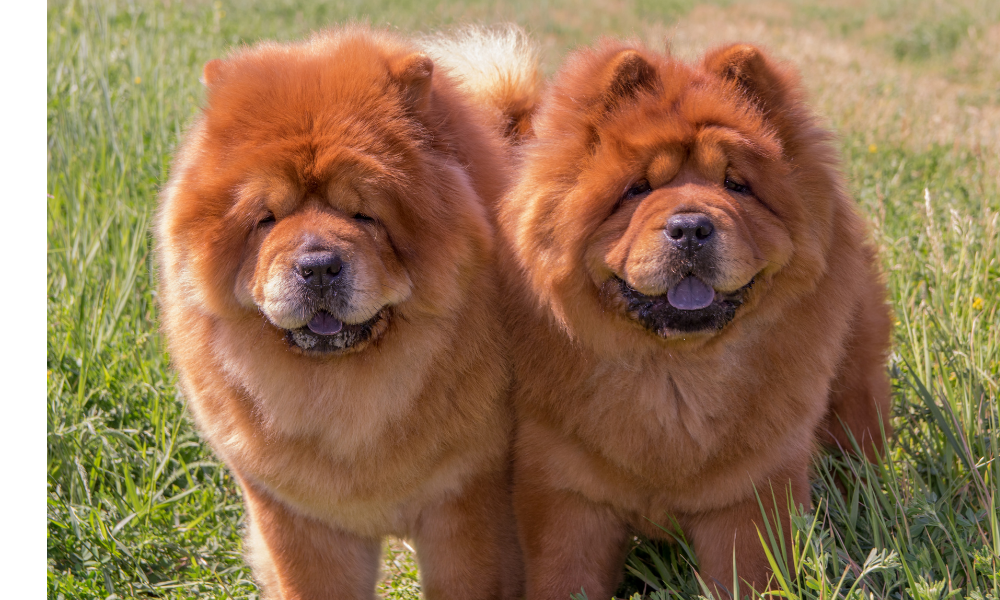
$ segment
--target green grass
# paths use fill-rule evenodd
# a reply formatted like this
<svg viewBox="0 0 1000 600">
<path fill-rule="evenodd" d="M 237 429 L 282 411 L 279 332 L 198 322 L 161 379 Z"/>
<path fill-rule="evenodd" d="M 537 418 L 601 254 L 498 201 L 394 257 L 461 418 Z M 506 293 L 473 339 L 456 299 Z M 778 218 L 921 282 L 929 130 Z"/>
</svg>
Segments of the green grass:
<svg viewBox="0 0 1000 600">
<path fill-rule="evenodd" d="M 892 362 L 895 435 L 884 463 L 872 465 L 835 454 L 815 460 L 814 511 L 796 519 L 795 569 L 782 575 L 789 598 L 1000 598 L 1000 465 L 996 461 L 1000 428 L 1000 318 L 1000 141 L 1000 92 L 997 88 L 1000 12 L 995 3 L 882 0 L 860 9 L 858 3 L 796 0 L 768 3 L 722 2 L 692 10 L 694 2 L 534 1 L 439 4 L 428 10 L 419 2 L 182 2 L 68 0 L 48 6 L 48 249 L 47 296 L 48 598 L 255 597 L 258 593 L 240 556 L 243 514 L 238 487 L 193 430 L 158 334 L 149 231 L 158 189 L 166 181 L 171 153 L 203 98 L 198 79 L 202 64 L 234 45 L 266 38 L 293 39 L 322 26 L 354 18 L 416 31 L 468 21 L 514 20 L 528 27 L 542 46 L 546 71 L 551 73 L 567 50 L 603 34 L 636 35 L 658 45 L 672 31 L 676 51 L 691 51 L 712 40 L 684 38 L 702 31 L 754 37 L 794 60 L 806 35 L 821 49 L 847 48 L 848 59 L 804 64 L 803 76 L 819 110 L 839 133 L 852 191 L 873 227 L 897 316 Z M 697 595 L 699 587 L 686 546 L 636 541 L 622 595 L 643 593 L 658 598 Z M 389 598 L 416 598 L 418 587 L 412 554 L 398 541 L 388 546 L 382 593 Z"/>
</svg>

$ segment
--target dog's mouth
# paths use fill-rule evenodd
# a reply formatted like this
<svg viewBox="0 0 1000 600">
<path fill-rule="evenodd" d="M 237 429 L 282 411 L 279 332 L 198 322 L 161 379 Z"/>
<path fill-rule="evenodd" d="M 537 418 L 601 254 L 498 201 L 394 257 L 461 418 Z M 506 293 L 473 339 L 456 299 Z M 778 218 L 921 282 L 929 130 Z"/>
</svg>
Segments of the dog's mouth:
<svg viewBox="0 0 1000 600">
<path fill-rule="evenodd" d="M 344 353 L 350 350 L 356 350 L 380 336 L 388 326 L 387 309 L 384 308 L 367 321 L 355 324 L 346 323 L 324 310 L 317 311 L 305 326 L 295 329 L 286 330 L 286 340 L 292 348 L 313 355 L 324 355 Z"/>
<path fill-rule="evenodd" d="M 718 331 L 724 328 L 735 316 L 738 308 L 744 303 L 747 293 L 754 284 L 754 278 L 742 287 L 730 293 L 719 292 L 693 274 L 688 274 L 663 295 L 652 296 L 641 293 L 633 288 L 621 278 L 615 277 L 626 315 L 657 335 L 664 338 L 686 333 Z"/>
</svg>

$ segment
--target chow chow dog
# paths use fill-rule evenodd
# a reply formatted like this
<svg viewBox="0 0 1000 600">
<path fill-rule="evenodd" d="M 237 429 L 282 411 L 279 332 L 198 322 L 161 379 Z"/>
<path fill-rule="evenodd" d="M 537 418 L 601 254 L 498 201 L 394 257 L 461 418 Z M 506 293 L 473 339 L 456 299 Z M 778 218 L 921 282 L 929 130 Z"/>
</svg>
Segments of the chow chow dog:
<svg viewBox="0 0 1000 600">
<path fill-rule="evenodd" d="M 886 366 L 891 312 L 865 227 L 846 191 L 831 138 L 809 111 L 795 72 L 752 45 L 736 44 L 712 50 L 694 65 L 634 44 L 607 40 L 571 55 L 540 102 L 531 124 L 532 137 L 521 146 L 523 164 L 516 185 L 497 207 L 508 326 L 513 339 L 516 416 L 514 500 L 530 599 L 564 598 L 583 589 L 591 599 L 610 598 L 621 578 L 626 550 L 634 533 L 662 538 L 674 522 L 693 543 L 701 576 L 720 596 L 732 592 L 734 563 L 742 585 L 765 590 L 772 575 L 758 535 L 779 524 L 788 533 L 790 504 L 809 506 L 809 464 L 820 443 L 858 449 L 870 457 L 880 452 L 890 403 Z"/>
<path fill-rule="evenodd" d="M 392 33 L 347 25 L 296 44 L 261 43 L 205 65 L 206 106 L 182 143 L 160 202 L 156 231 L 163 330 L 199 430 L 240 482 L 249 515 L 248 559 L 267 599 L 370 598 L 374 595 L 383 535 L 405 536 L 414 540 L 425 598 L 515 598 L 522 593 L 522 575 L 510 500 L 509 445 L 513 421 L 508 400 L 510 369 L 500 312 L 491 213 L 509 178 L 506 144 L 452 79 L 414 44 Z"/>
</svg>

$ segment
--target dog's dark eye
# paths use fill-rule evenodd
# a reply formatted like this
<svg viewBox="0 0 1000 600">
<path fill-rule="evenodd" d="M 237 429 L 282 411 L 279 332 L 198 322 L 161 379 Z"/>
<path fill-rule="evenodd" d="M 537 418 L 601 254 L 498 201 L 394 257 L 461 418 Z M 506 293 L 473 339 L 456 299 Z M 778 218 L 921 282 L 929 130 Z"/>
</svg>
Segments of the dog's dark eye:
<svg viewBox="0 0 1000 600">
<path fill-rule="evenodd" d="M 651 187 L 647 180 L 639 180 L 626 190 L 621 200 L 629 200 L 644 196 L 651 191 Z"/>
<path fill-rule="evenodd" d="M 267 227 L 274 224 L 276 220 L 275 216 L 269 212 L 265 217 L 258 221 L 257 226 L 259 228 Z"/>
<path fill-rule="evenodd" d="M 363 213 L 357 212 L 353 217 L 354 219 L 367 222 L 373 222 L 375 219 L 372 217 Z"/>
<path fill-rule="evenodd" d="M 750 194 L 751 190 L 749 186 L 745 184 L 739 182 L 727 176 L 724 183 L 725 187 L 730 190 L 742 194 Z"/>
</svg>

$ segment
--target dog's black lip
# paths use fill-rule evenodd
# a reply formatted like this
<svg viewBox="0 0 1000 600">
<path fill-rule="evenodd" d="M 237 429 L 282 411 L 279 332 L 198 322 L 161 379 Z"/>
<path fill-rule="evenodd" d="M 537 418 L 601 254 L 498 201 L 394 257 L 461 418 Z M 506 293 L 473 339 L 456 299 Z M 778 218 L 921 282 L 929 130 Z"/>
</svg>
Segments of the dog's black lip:
<svg viewBox="0 0 1000 600">
<path fill-rule="evenodd" d="M 344 322 L 341 330 L 331 335 L 320 335 L 312 332 L 307 325 L 299 328 L 285 330 L 285 340 L 290 346 L 309 355 L 327 355 L 343 353 L 373 338 L 373 334 L 380 323 L 387 319 L 388 310 L 384 308 L 367 321 L 361 323 L 353 324 Z"/>
<path fill-rule="evenodd" d="M 722 330 L 735 317 L 737 309 L 744 303 L 746 294 L 753 286 L 755 278 L 751 279 L 747 284 L 735 291 L 727 294 L 719 294 L 710 306 L 697 310 L 686 310 L 678 309 L 670 305 L 666 294 L 649 296 L 633 288 L 623 279 L 614 275 L 613 279 L 617 281 L 621 296 L 625 302 L 625 311 L 628 316 L 658 336 L 665 337 L 679 333 L 690 333 Z"/>
</svg>

